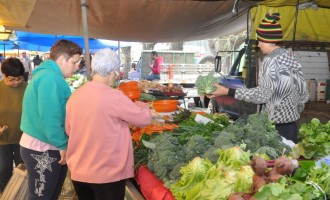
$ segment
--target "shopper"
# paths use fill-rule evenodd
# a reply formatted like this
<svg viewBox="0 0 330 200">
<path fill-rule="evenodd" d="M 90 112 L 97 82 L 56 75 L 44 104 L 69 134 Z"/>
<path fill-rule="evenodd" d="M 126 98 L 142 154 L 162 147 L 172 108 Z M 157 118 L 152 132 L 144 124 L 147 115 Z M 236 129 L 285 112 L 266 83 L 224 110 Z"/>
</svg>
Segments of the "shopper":
<svg viewBox="0 0 330 200">
<path fill-rule="evenodd" d="M 24 93 L 27 83 L 23 80 L 24 72 L 24 68 L 22 63 L 19 59 L 15 58 L 9 58 L 4 60 L 1 66 L 1 71 L 4 75 L 4 79 L 0 83 L 0 193 L 3 192 L 5 187 L 10 179 L 12 175 L 13 169 L 13 162 L 16 166 L 23 162 L 20 155 L 19 148 L 19 143 L 22 133 L 20 129 L 21 116 L 22 110 L 22 101 Z"/>
<path fill-rule="evenodd" d="M 125 180 L 134 176 L 134 169 L 133 150 L 129 124 L 136 126 L 144 126 L 151 123 L 151 112 L 147 105 L 141 102 L 133 102 L 119 90 L 112 87 L 119 78 L 120 59 L 118 55 L 110 49 L 101 49 L 95 53 L 92 62 L 92 81 L 87 83 L 74 92 L 68 101 L 67 106 L 66 129 L 69 139 L 67 154 L 67 161 L 71 174 L 71 178 L 79 200 L 102 200 L 106 199 L 123 200 L 125 195 Z"/>
<path fill-rule="evenodd" d="M 65 109 L 66 103 L 71 94 L 71 90 L 64 79 L 70 77 L 78 68 L 82 48 L 75 43 L 67 40 L 58 40 L 50 50 L 50 59 L 42 62 L 40 66 L 33 71 L 33 77 L 30 81 L 24 94 L 21 127 L 23 134 L 20 142 L 22 158 L 26 165 L 28 173 L 28 178 L 29 200 L 57 200 L 59 196 L 67 172 L 66 159 L 66 151 L 68 138 L 65 132 Z"/>
<path fill-rule="evenodd" d="M 30 59 L 27 57 L 27 53 L 25 51 L 21 53 L 23 54 L 22 55 L 21 60 L 23 64 L 25 70 L 24 77 L 24 81 L 28 82 L 30 74 L 31 74 L 32 68 Z"/>
<path fill-rule="evenodd" d="M 300 117 L 300 115 L 304 108 L 304 104 L 308 101 L 308 93 L 305 81 L 303 76 L 301 64 L 295 59 L 292 50 L 282 48 L 277 44 L 282 41 L 282 30 L 281 25 L 277 22 L 281 19 L 279 13 L 272 14 L 267 14 L 260 24 L 257 30 L 258 47 L 266 55 L 259 70 L 259 83 L 257 87 L 251 88 L 229 89 L 223 86 L 216 84 L 217 90 L 207 97 L 212 98 L 222 95 L 227 95 L 232 96 L 239 100 L 243 100 L 249 102 L 262 105 L 262 110 L 268 111 L 270 119 L 274 122 L 277 130 L 283 137 L 296 143 L 297 139 L 298 130 L 296 122 Z"/>
<path fill-rule="evenodd" d="M 149 81 L 155 80 L 159 80 L 160 78 L 161 66 L 163 63 L 163 58 L 161 56 L 160 57 L 156 51 L 152 51 L 151 54 L 151 58 L 154 62 L 153 61 L 153 65 L 150 65 L 151 71 L 145 78 L 147 80 L 151 80 Z"/>
<path fill-rule="evenodd" d="M 34 69 L 38 67 L 41 63 L 42 62 L 44 61 L 39 57 L 41 56 L 37 55 L 36 55 L 33 60 L 34 65 Z"/>
</svg>

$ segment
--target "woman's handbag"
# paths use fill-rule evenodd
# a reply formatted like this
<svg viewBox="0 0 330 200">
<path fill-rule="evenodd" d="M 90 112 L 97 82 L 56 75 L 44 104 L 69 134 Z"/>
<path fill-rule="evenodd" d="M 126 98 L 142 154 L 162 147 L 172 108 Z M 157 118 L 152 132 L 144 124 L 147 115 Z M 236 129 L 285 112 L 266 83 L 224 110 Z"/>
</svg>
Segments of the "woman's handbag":
<svg viewBox="0 0 330 200">
<path fill-rule="evenodd" d="M 24 164 L 19 164 L 14 170 L 12 176 L 4 190 L 2 196 L 1 194 L 0 200 L 27 200 L 28 194 L 28 185 L 27 172 L 26 168 Z"/>
</svg>

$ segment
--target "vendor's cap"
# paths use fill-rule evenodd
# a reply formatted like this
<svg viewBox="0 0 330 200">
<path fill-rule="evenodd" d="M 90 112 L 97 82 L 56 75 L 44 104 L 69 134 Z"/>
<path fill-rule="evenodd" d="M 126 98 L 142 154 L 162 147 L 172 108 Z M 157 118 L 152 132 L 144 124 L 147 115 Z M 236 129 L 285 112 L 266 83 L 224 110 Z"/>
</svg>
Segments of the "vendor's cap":
<svg viewBox="0 0 330 200">
<path fill-rule="evenodd" d="M 281 42 L 282 40 L 283 35 L 281 26 L 278 22 L 280 19 L 280 14 L 278 13 L 271 13 L 273 14 L 267 13 L 269 14 L 266 14 L 264 19 L 261 22 L 256 31 L 258 41 L 260 41 L 268 43 L 274 43 Z"/>
</svg>

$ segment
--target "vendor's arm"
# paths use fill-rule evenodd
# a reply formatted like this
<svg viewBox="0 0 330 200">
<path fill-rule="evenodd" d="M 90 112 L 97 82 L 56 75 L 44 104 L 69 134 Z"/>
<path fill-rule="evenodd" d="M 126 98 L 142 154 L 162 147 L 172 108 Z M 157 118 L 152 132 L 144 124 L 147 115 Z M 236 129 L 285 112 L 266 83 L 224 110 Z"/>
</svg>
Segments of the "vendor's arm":
<svg viewBox="0 0 330 200">
<path fill-rule="evenodd" d="M 218 96 L 228 95 L 230 89 L 218 84 L 214 84 L 216 87 L 217 88 L 216 91 L 215 91 L 208 95 L 205 95 L 209 98 L 214 98 Z"/>
<path fill-rule="evenodd" d="M 278 78 L 276 75 L 276 67 L 275 62 L 273 59 L 269 58 L 265 58 L 263 62 L 259 71 L 259 79 L 258 86 L 254 88 L 242 88 L 236 89 L 235 94 L 235 99 L 241 100 L 257 104 L 262 104 L 268 102 L 272 95 L 273 95 L 275 88 L 278 83 Z"/>
<path fill-rule="evenodd" d="M 274 60 L 268 59 L 263 64 L 259 72 L 260 77 L 259 80 L 259 86 L 254 88 L 243 88 L 235 89 L 227 88 L 218 84 L 214 85 L 218 88 L 213 92 L 209 95 L 206 96 L 209 98 L 213 98 L 219 96 L 228 95 L 234 97 L 239 100 L 243 100 L 247 102 L 251 102 L 256 104 L 260 104 L 268 102 L 274 91 L 275 86 L 276 82 L 276 77 L 275 66 L 272 64 Z M 267 63 L 267 67 L 265 63 Z"/>
</svg>

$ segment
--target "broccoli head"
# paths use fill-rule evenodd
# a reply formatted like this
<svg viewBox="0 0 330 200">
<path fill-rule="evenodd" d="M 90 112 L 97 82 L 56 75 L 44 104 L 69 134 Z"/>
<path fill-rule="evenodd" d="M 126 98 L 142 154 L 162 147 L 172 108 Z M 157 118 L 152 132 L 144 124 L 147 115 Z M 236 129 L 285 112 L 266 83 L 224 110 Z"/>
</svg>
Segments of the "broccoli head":
<svg viewBox="0 0 330 200">
<path fill-rule="evenodd" d="M 210 160 L 213 164 L 215 164 L 219 158 L 219 155 L 218 150 L 220 149 L 213 147 L 210 148 L 210 149 L 203 154 L 202 158 Z"/>
<path fill-rule="evenodd" d="M 214 91 L 216 90 L 216 85 L 215 87 L 214 83 L 218 83 L 218 79 L 214 77 L 214 70 L 213 70 L 209 72 L 208 75 L 205 76 L 199 75 L 195 83 L 195 86 L 196 84 L 198 94 L 201 95 L 209 94 Z"/>
<path fill-rule="evenodd" d="M 200 157 L 212 146 L 211 142 L 206 140 L 203 136 L 196 134 L 190 137 L 184 147 L 184 150 L 186 155 L 186 159 L 189 161 L 196 157 Z"/>
</svg>

